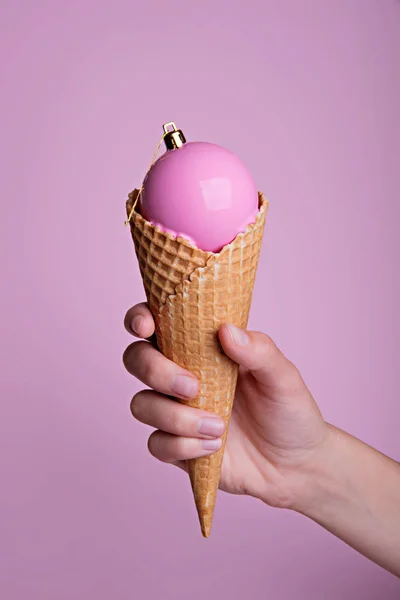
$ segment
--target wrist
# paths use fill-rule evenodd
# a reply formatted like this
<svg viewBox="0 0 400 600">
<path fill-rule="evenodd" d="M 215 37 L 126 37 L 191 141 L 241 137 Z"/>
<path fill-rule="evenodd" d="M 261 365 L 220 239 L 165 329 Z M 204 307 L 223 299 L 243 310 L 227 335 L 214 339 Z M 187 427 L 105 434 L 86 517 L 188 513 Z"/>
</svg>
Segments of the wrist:
<svg viewBox="0 0 400 600">
<path fill-rule="evenodd" d="M 399 538 L 400 476 L 400 464 L 352 436 L 329 425 L 329 434 L 313 458 L 293 476 L 291 482 L 294 500 L 290 508 L 308 517 L 378 564 L 399 576 L 400 552 Z"/>
<path fill-rule="evenodd" d="M 328 497 L 332 498 L 334 486 L 340 490 L 340 486 L 335 481 L 335 474 L 337 470 L 334 465 L 337 459 L 341 442 L 338 438 L 342 432 L 329 424 L 323 423 L 320 442 L 314 448 L 302 453 L 296 458 L 290 458 L 287 464 L 280 455 L 277 465 L 274 460 L 269 459 L 263 462 L 259 472 L 262 476 L 257 487 L 247 489 L 247 493 L 276 508 L 285 508 L 312 517 L 315 508 L 321 505 Z"/>
<path fill-rule="evenodd" d="M 291 496 L 292 500 L 290 508 L 295 511 L 313 519 L 322 506 L 327 504 L 328 500 L 332 501 L 336 495 L 340 493 L 340 483 L 337 478 L 337 471 L 336 466 L 342 443 L 341 434 L 342 432 L 333 426 L 327 423 L 327 431 L 324 439 L 305 463 L 292 474 L 291 478 Z"/>
</svg>

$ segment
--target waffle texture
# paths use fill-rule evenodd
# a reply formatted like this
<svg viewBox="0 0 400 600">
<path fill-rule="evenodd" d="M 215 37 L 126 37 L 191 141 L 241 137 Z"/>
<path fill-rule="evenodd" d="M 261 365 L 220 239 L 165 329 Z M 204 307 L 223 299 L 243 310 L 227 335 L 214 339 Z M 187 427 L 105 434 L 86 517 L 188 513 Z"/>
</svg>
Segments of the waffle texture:
<svg viewBox="0 0 400 600">
<path fill-rule="evenodd" d="M 229 425 L 239 367 L 223 353 L 218 340 L 217 332 L 220 326 L 227 322 L 242 328 L 247 325 L 268 204 L 263 195 L 259 194 L 260 209 L 256 221 L 217 254 L 206 252 L 194 247 L 183 238 L 175 238 L 149 223 L 139 213 L 134 212 L 131 219 L 131 230 L 148 303 L 155 320 L 157 342 L 160 350 L 165 356 L 197 376 L 200 382 L 200 393 L 194 400 L 182 403 L 219 414 Z M 225 433 L 221 450 L 212 455 L 188 461 L 188 469 L 203 535 L 207 538 L 210 534 L 219 481 L 226 438 Z M 129 195 L 127 203 L 128 215 L 138 194 L 137 189 Z"/>
</svg>

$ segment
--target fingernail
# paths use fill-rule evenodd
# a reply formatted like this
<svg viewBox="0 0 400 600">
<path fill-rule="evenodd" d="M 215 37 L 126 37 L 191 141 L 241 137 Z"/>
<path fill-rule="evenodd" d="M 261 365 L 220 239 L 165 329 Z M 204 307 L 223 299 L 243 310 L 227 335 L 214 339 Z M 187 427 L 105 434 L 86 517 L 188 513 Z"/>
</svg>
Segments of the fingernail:
<svg viewBox="0 0 400 600">
<path fill-rule="evenodd" d="M 218 418 L 210 418 L 206 417 L 199 420 L 198 425 L 198 432 L 205 435 L 213 436 L 218 437 L 222 435 L 225 429 L 225 424 L 223 420 Z"/>
<path fill-rule="evenodd" d="M 137 315 L 132 319 L 131 324 L 131 328 L 133 332 L 139 335 L 139 331 L 142 323 L 143 321 L 143 316 L 139 315 Z"/>
<path fill-rule="evenodd" d="M 196 396 L 198 388 L 198 384 L 195 378 L 183 375 L 178 375 L 173 377 L 170 383 L 170 387 L 173 393 L 183 396 L 187 398 L 192 398 Z"/>
<path fill-rule="evenodd" d="M 228 323 L 228 327 L 231 334 L 235 343 L 241 346 L 248 344 L 249 340 L 249 338 L 247 334 L 241 329 Z"/>
<path fill-rule="evenodd" d="M 202 440 L 202 445 L 204 450 L 211 451 L 215 451 L 219 450 L 222 446 L 222 440 L 221 438 L 218 438 L 209 440 L 208 439 Z"/>
</svg>

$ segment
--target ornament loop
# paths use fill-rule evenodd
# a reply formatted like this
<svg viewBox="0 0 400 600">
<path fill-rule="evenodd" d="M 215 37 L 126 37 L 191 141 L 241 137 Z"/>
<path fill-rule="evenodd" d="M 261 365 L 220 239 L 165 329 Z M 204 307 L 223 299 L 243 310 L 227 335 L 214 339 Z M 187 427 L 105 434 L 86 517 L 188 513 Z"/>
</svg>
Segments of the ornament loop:
<svg viewBox="0 0 400 600">
<path fill-rule="evenodd" d="M 163 125 L 164 135 L 165 135 L 171 132 L 169 132 L 169 128 L 170 126 L 172 127 L 174 132 L 177 131 L 177 128 L 174 122 L 170 122 Z"/>
</svg>

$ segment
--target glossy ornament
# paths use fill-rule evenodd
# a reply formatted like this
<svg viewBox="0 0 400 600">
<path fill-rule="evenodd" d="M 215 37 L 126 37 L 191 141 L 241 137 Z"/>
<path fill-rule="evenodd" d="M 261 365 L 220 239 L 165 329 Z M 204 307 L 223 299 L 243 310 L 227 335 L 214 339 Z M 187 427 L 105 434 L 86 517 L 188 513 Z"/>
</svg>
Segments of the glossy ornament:
<svg viewBox="0 0 400 600">
<path fill-rule="evenodd" d="M 238 233 L 243 232 L 249 224 L 254 223 L 259 209 L 258 194 L 252 175 L 235 154 L 215 144 L 203 142 L 186 142 L 182 132 L 172 123 L 173 130 L 169 131 L 164 125 L 164 137 L 167 150 L 151 167 L 145 178 L 139 200 L 139 211 L 148 221 L 175 236 L 180 236 L 189 240 L 192 244 L 205 251 L 218 252 L 235 238 Z"/>
</svg>

